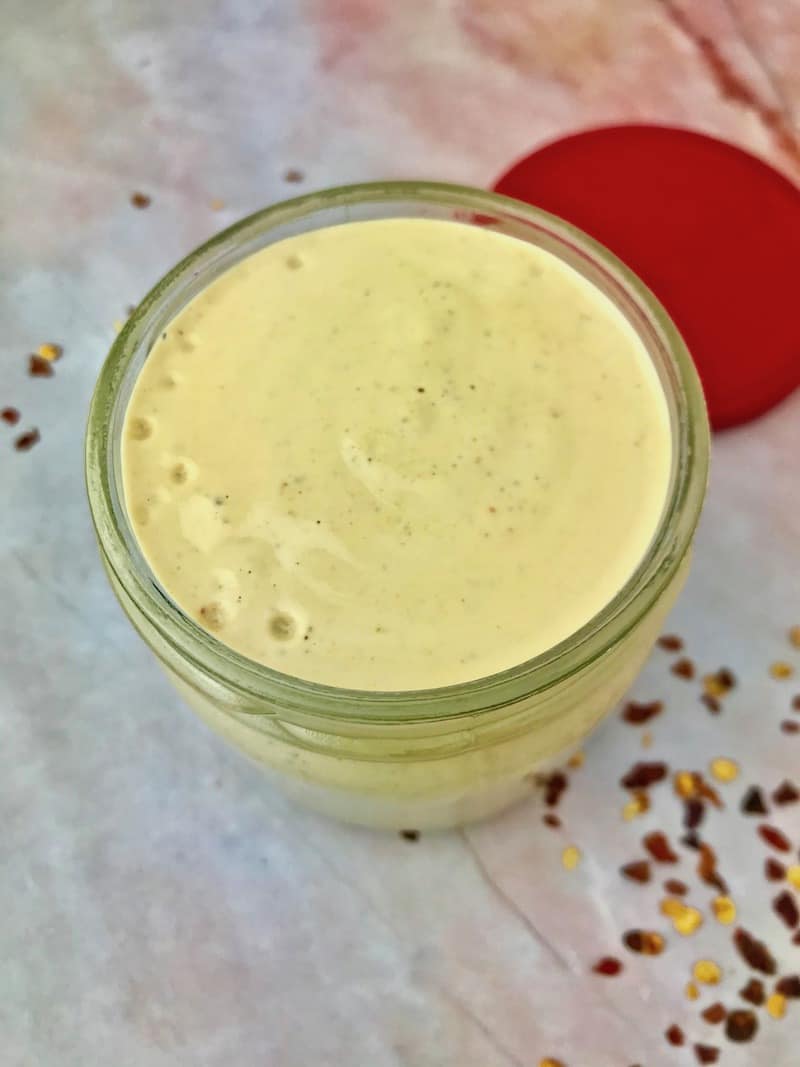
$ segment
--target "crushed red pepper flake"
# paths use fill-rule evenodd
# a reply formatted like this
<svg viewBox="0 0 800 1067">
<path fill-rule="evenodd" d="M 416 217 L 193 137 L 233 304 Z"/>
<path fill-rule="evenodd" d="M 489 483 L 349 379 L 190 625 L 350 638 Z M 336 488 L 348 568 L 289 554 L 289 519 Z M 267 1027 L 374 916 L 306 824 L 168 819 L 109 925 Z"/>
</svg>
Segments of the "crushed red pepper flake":
<svg viewBox="0 0 800 1067">
<path fill-rule="evenodd" d="M 670 669 L 673 674 L 685 680 L 692 680 L 695 676 L 695 666 L 692 660 L 686 657 L 682 657 L 673 664 Z"/>
<path fill-rule="evenodd" d="M 793 698 L 791 703 L 792 709 L 796 711 L 800 711 L 800 694 L 796 694 Z"/>
<path fill-rule="evenodd" d="M 687 894 L 690 888 L 683 882 L 677 879 L 669 879 L 665 881 L 664 886 L 665 890 L 672 895 L 677 896 L 682 896 Z"/>
<path fill-rule="evenodd" d="M 745 793 L 741 802 L 741 811 L 745 814 L 749 814 L 764 815 L 770 813 L 762 791 L 758 786 L 752 785 Z"/>
<path fill-rule="evenodd" d="M 765 944 L 757 939 L 743 928 L 739 927 L 735 931 L 733 939 L 736 947 L 743 959 L 751 968 L 769 976 L 775 975 L 777 968 L 776 961 Z"/>
<path fill-rule="evenodd" d="M 674 852 L 665 834 L 659 831 L 654 831 L 645 836 L 642 843 L 653 859 L 660 863 L 676 863 L 680 860 L 678 854 Z"/>
<path fill-rule="evenodd" d="M 727 668 L 723 667 L 716 672 L 703 676 L 703 685 L 705 694 L 715 698 L 719 698 L 727 694 L 736 684 L 736 679 L 732 672 Z"/>
<path fill-rule="evenodd" d="M 626 932 L 623 938 L 623 943 L 633 952 L 645 955 L 659 955 L 663 952 L 665 945 L 664 937 L 657 932 L 638 929 L 633 929 Z"/>
<path fill-rule="evenodd" d="M 676 772 L 673 778 L 673 787 L 676 794 L 683 799 L 704 799 L 710 801 L 715 807 L 720 808 L 724 807 L 722 799 L 716 788 L 706 781 L 700 772 L 683 770 Z"/>
<path fill-rule="evenodd" d="M 663 780 L 667 776 L 668 768 L 664 762 L 636 762 L 621 780 L 621 785 L 628 789 L 644 789 Z"/>
<path fill-rule="evenodd" d="M 721 1002 L 715 1002 L 707 1007 L 701 1014 L 703 1019 L 707 1022 L 713 1025 L 719 1024 L 726 1019 L 727 1014 L 727 1010 Z"/>
<path fill-rule="evenodd" d="M 739 992 L 739 996 L 743 999 L 757 1006 L 762 1005 L 765 999 L 765 991 L 763 983 L 759 979 L 751 978 L 748 982 Z"/>
<path fill-rule="evenodd" d="M 715 1047 L 698 1043 L 694 1045 L 695 1056 L 700 1064 L 712 1064 L 717 1062 L 720 1054 L 719 1049 Z"/>
<path fill-rule="evenodd" d="M 787 734 L 795 734 L 800 732 L 800 724 L 794 721 L 788 720 L 784 720 L 781 724 L 781 731 Z"/>
<path fill-rule="evenodd" d="M 14 446 L 17 451 L 27 451 L 34 447 L 40 440 L 40 435 L 38 429 L 34 428 L 24 432 L 15 439 Z"/>
<path fill-rule="evenodd" d="M 787 852 L 791 851 L 791 844 L 789 840 L 783 832 L 777 828 L 766 824 L 761 824 L 758 828 L 758 833 L 765 842 L 778 851 Z"/>
<path fill-rule="evenodd" d="M 678 652 L 682 650 L 684 646 L 684 642 L 678 635 L 672 634 L 667 634 L 659 637 L 657 643 L 659 647 L 668 652 Z"/>
<path fill-rule="evenodd" d="M 722 667 L 717 672 L 716 676 L 720 683 L 724 685 L 729 690 L 735 687 L 737 683 L 736 677 L 730 669 L 726 667 Z"/>
<path fill-rule="evenodd" d="M 681 1047 L 685 1042 L 685 1036 L 681 1028 L 676 1024 L 672 1024 L 665 1032 L 666 1039 L 671 1045 Z"/>
<path fill-rule="evenodd" d="M 788 891 L 784 890 L 775 897 L 772 903 L 774 911 L 783 921 L 789 929 L 794 929 L 800 921 L 800 910 L 792 894 Z"/>
<path fill-rule="evenodd" d="M 788 631 L 788 638 L 790 643 L 796 648 L 800 648 L 800 625 L 793 625 Z"/>
<path fill-rule="evenodd" d="M 561 827 L 561 821 L 559 817 L 552 813 L 546 813 L 543 817 L 543 822 L 550 827 L 556 829 Z"/>
<path fill-rule="evenodd" d="M 545 793 L 544 800 L 546 805 L 552 807 L 557 806 L 564 791 L 568 788 L 569 782 L 567 777 L 563 772 L 557 771 L 547 777 L 544 782 Z"/>
<path fill-rule="evenodd" d="M 709 800 L 716 808 L 720 809 L 725 807 L 718 791 L 705 780 L 702 775 L 696 773 L 698 793 L 701 798 Z"/>
<path fill-rule="evenodd" d="M 765 859 L 765 876 L 768 881 L 783 881 L 787 872 L 785 866 L 771 856 Z"/>
<path fill-rule="evenodd" d="M 772 795 L 773 802 L 779 805 L 785 805 L 797 802 L 800 798 L 800 792 L 793 783 L 788 780 L 784 780 L 775 790 Z"/>
<path fill-rule="evenodd" d="M 304 179 L 305 176 L 303 171 L 294 167 L 290 167 L 284 173 L 283 178 L 285 182 L 292 184 L 301 183 Z"/>
<path fill-rule="evenodd" d="M 0 413 L 0 417 L 4 423 L 10 426 L 16 425 L 19 421 L 21 416 L 18 409 L 11 407 L 4 407 Z"/>
<path fill-rule="evenodd" d="M 420 832 L 414 829 L 405 829 L 400 831 L 400 836 L 405 840 L 411 842 L 415 842 L 419 840 Z"/>
<path fill-rule="evenodd" d="M 28 356 L 28 372 L 31 377 L 53 377 L 54 371 L 51 361 L 33 353 Z"/>
<path fill-rule="evenodd" d="M 620 873 L 627 879 L 643 884 L 649 882 L 651 878 L 650 865 L 646 859 L 629 863 L 620 868 Z"/>
<path fill-rule="evenodd" d="M 685 801 L 683 824 L 688 830 L 693 830 L 700 826 L 703 820 L 705 813 L 705 806 L 700 798 L 691 798 Z"/>
<path fill-rule="evenodd" d="M 660 714 L 664 706 L 662 701 L 657 700 L 650 702 L 639 702 L 631 701 L 626 704 L 622 711 L 621 716 L 626 723 L 633 725 L 640 725 L 646 723 L 659 714 Z"/>
<path fill-rule="evenodd" d="M 720 893 L 727 894 L 727 885 L 717 870 L 717 857 L 712 847 L 706 843 L 701 841 L 699 844 L 700 858 L 698 862 L 697 874 L 706 884 L 718 889 Z"/>
<path fill-rule="evenodd" d="M 610 977 L 618 975 L 623 969 L 623 965 L 621 961 L 615 957 L 606 956 L 600 959 L 595 963 L 592 969 L 594 973 L 601 975 Z"/>
<path fill-rule="evenodd" d="M 800 945 L 800 931 L 798 931 L 794 936 L 792 939 L 792 944 L 795 945 Z"/>
<path fill-rule="evenodd" d="M 718 698 L 708 693 L 701 694 L 701 701 L 706 708 L 713 714 L 719 714 L 722 708 L 722 704 Z"/>
<path fill-rule="evenodd" d="M 788 975 L 778 980 L 775 986 L 775 992 L 787 998 L 796 999 L 800 999 L 800 975 Z"/>
<path fill-rule="evenodd" d="M 638 789 L 633 791 L 632 799 L 626 803 L 623 809 L 622 814 L 624 821 L 630 821 L 648 811 L 650 807 L 650 799 L 646 790 Z"/>
<path fill-rule="evenodd" d="M 744 1043 L 752 1040 L 758 1029 L 758 1020 L 755 1013 L 750 1009 L 737 1009 L 728 1013 L 725 1031 L 727 1039 L 735 1043 Z"/>
<path fill-rule="evenodd" d="M 130 202 L 132 206 L 138 209 L 144 209 L 150 206 L 152 199 L 150 196 L 139 191 L 134 191 L 130 197 Z"/>
<path fill-rule="evenodd" d="M 702 842 L 696 832 L 691 831 L 684 835 L 681 839 L 682 844 L 694 850 L 700 850 Z"/>
</svg>

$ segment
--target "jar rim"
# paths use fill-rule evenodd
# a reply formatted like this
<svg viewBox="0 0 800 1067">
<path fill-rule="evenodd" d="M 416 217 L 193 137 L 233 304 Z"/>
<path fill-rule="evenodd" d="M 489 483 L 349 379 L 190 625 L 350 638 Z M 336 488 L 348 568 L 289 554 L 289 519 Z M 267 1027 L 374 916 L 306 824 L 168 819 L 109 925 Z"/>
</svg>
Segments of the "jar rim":
<svg viewBox="0 0 800 1067">
<path fill-rule="evenodd" d="M 196 248 L 154 286 L 130 317 L 113 344 L 101 370 L 90 407 L 85 446 L 86 482 L 91 514 L 103 560 L 120 587 L 179 658 L 233 693 L 246 711 L 273 713 L 280 708 L 348 721 L 407 722 L 463 716 L 505 706 L 559 684 L 610 650 L 640 621 L 670 582 L 691 544 L 706 488 L 709 451 L 709 429 L 702 390 L 694 365 L 679 332 L 654 294 L 610 251 L 572 225 L 536 207 L 498 194 L 465 186 L 429 181 L 386 181 L 337 187 L 307 194 L 269 206 L 241 220 Z M 673 453 L 671 481 L 662 514 L 646 553 L 617 594 L 577 631 L 536 657 L 492 675 L 437 688 L 385 692 L 335 687 L 291 676 L 251 660 L 211 636 L 181 610 L 162 589 L 141 554 L 124 507 L 119 458 L 122 419 L 135 377 L 132 366 L 184 304 L 224 271 L 259 248 L 300 230 L 353 221 L 353 212 L 378 207 L 389 213 L 370 217 L 444 217 L 434 212 L 447 211 L 452 219 L 484 225 L 529 241 L 534 233 L 539 243 L 589 276 L 628 318 L 641 340 L 663 360 L 661 379 L 671 418 Z"/>
</svg>

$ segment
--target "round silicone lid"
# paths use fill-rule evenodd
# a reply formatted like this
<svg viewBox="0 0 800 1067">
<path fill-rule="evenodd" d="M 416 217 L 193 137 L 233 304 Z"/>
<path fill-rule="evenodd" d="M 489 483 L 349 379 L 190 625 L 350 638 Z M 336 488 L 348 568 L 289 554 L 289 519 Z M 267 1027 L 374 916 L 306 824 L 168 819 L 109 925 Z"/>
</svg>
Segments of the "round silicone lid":
<svg viewBox="0 0 800 1067">
<path fill-rule="evenodd" d="M 536 205 L 573 223 L 616 253 L 651 289 L 667 309 L 685 339 L 702 379 L 712 425 L 718 429 L 746 421 L 770 408 L 800 385 L 800 315 L 797 308 L 800 279 L 800 191 L 785 177 L 753 155 L 720 140 L 687 130 L 647 125 L 625 125 L 585 131 L 553 142 L 515 163 L 494 185 L 498 192 Z"/>
</svg>

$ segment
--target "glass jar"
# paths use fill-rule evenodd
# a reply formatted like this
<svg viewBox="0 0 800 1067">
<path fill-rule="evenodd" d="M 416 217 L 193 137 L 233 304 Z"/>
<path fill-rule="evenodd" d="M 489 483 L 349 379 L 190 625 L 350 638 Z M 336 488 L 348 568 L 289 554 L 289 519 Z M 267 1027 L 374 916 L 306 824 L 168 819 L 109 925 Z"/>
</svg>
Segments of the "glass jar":
<svg viewBox="0 0 800 1067">
<path fill-rule="evenodd" d="M 533 777 L 562 762 L 624 694 L 647 656 L 687 573 L 692 540 L 705 492 L 709 448 L 707 419 L 699 380 L 679 334 L 662 307 L 640 281 L 606 249 L 566 223 L 531 206 L 479 190 L 428 182 L 390 182 L 358 185 L 310 194 L 263 210 L 219 234 L 179 263 L 144 299 L 117 338 L 101 372 L 90 410 L 86 447 L 87 488 L 101 556 L 113 588 L 131 622 L 147 642 L 188 704 L 213 728 L 260 763 L 284 789 L 302 803 L 351 822 L 396 829 L 444 828 L 491 815 L 531 792 Z M 636 330 L 658 372 L 668 404 L 673 444 L 671 481 L 660 523 L 645 557 L 615 598 L 580 630 L 545 653 L 493 676 L 438 689 L 400 692 L 370 692 L 333 688 L 288 676 L 240 656 L 201 629 L 167 595 L 152 574 L 134 538 L 121 488 L 121 429 L 134 382 L 154 342 L 178 311 L 223 271 L 264 246 L 294 234 L 339 223 L 388 217 L 426 217 L 484 226 L 543 247 L 572 266 L 608 296 Z"/>
</svg>

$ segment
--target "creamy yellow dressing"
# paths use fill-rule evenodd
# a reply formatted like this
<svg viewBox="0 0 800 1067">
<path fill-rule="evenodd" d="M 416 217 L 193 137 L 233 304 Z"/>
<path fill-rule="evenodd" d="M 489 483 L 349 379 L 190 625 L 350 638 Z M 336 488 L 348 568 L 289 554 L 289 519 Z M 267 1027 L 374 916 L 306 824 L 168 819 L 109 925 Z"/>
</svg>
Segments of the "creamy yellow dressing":
<svg viewBox="0 0 800 1067">
<path fill-rule="evenodd" d="M 671 465 L 671 440 L 666 402 L 656 372 L 633 329 L 602 293 L 554 256 L 530 244 L 477 227 L 423 219 L 391 219 L 334 226 L 281 241 L 242 261 L 206 288 L 175 317 L 147 357 L 126 412 L 122 460 L 125 501 L 142 551 L 163 588 L 186 613 L 234 650 L 282 672 L 332 685 L 374 690 L 434 687 L 485 676 L 528 660 L 574 632 L 607 604 L 633 572 L 653 537 L 666 497 Z"/>
</svg>

